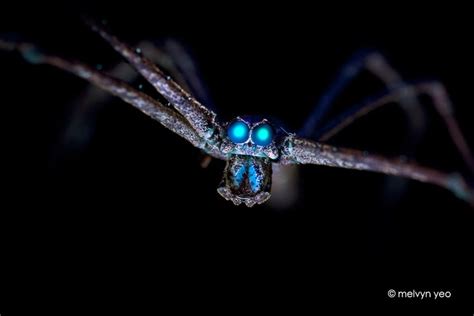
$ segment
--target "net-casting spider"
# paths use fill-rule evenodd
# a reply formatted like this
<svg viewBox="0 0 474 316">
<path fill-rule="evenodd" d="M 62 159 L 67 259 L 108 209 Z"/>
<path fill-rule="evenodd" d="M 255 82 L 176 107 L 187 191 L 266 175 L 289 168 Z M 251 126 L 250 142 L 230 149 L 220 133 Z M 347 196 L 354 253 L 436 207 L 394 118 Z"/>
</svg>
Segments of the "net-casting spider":
<svg viewBox="0 0 474 316">
<path fill-rule="evenodd" d="M 474 159 L 454 118 L 452 106 L 443 85 L 437 82 L 404 83 L 394 69 L 390 67 L 382 55 L 376 52 L 368 52 L 357 55 L 344 67 L 332 87 L 318 105 L 298 134 L 289 133 L 264 118 L 258 120 L 240 116 L 229 122 L 220 122 L 215 113 L 199 102 L 139 51 L 129 47 L 96 23 L 90 23 L 93 29 L 119 53 L 170 103 L 168 107 L 126 83 L 81 63 L 42 53 L 33 45 L 26 43 L 16 43 L 0 40 L 0 48 L 19 51 L 27 61 L 36 64 L 48 64 L 72 73 L 116 96 L 140 110 L 212 157 L 226 161 L 223 178 L 217 190 L 220 195 L 237 205 L 243 203 L 248 207 L 265 202 L 270 198 L 273 165 L 312 164 L 351 169 L 377 172 L 407 178 L 437 185 L 453 192 L 459 198 L 474 204 L 474 191 L 459 173 L 446 173 L 400 159 L 389 159 L 362 151 L 331 146 L 324 143 L 334 135 L 365 114 L 392 102 L 398 102 L 410 111 L 408 102 L 413 106 L 420 106 L 416 100 L 421 93 L 430 97 L 436 110 L 443 119 L 453 141 L 469 167 L 474 171 Z M 385 82 L 389 89 L 387 93 L 377 99 L 354 107 L 326 125 L 319 124 L 328 111 L 335 97 L 362 68 L 369 70 Z"/>
</svg>

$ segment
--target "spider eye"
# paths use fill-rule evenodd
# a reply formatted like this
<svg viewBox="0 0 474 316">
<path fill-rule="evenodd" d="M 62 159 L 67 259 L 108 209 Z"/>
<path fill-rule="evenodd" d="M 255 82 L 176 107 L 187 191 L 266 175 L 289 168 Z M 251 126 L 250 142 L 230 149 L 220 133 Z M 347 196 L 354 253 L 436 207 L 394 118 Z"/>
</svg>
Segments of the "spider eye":
<svg viewBox="0 0 474 316">
<path fill-rule="evenodd" d="M 273 129 L 270 124 L 266 123 L 263 123 L 253 128 L 251 138 L 253 143 L 260 146 L 266 146 L 270 144 L 272 142 L 274 134 Z"/>
<path fill-rule="evenodd" d="M 249 137 L 249 129 L 248 125 L 244 122 L 240 120 L 236 120 L 228 126 L 227 131 L 227 135 L 232 142 L 235 143 L 243 143 L 247 141 Z"/>
</svg>

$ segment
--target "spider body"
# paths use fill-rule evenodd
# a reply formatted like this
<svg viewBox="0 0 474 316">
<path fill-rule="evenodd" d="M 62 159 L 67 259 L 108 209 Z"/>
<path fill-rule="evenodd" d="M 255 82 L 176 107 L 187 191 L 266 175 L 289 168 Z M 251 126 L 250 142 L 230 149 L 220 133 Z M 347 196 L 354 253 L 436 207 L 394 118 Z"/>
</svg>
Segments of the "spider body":
<svg viewBox="0 0 474 316">
<path fill-rule="evenodd" d="M 385 105 L 395 102 L 404 105 L 410 99 L 410 105 L 418 106 L 417 97 L 423 93 L 431 97 L 433 106 L 443 119 L 454 143 L 468 166 L 474 171 L 474 159 L 457 123 L 453 116 L 452 106 L 443 85 L 438 82 L 423 82 L 416 84 L 405 84 L 379 53 L 366 53 L 349 62 L 341 72 L 339 77 L 308 118 L 307 122 L 299 133 L 288 133 L 281 128 L 272 124 L 266 119 L 237 118 L 229 123 L 221 124 L 217 118 L 217 114 L 202 104 L 150 60 L 106 31 L 99 25 L 91 23 L 92 28 L 132 65 L 171 105 L 166 106 L 141 91 L 135 89 L 126 83 L 87 65 L 42 53 L 29 43 L 14 43 L 0 40 L 0 49 L 19 51 L 27 61 L 37 64 L 48 64 L 72 73 L 132 105 L 210 156 L 226 161 L 223 177 L 217 191 L 221 196 L 237 205 L 243 203 L 249 207 L 269 200 L 272 181 L 272 165 L 312 164 L 356 170 L 363 170 L 403 177 L 440 186 L 454 193 L 459 197 L 474 205 L 474 189 L 457 173 L 446 173 L 414 163 L 370 154 L 365 151 L 335 147 L 324 143 L 338 132 L 360 117 Z M 365 104 L 357 105 L 325 125 L 320 124 L 335 97 L 364 66 L 391 87 L 386 94 Z"/>
<path fill-rule="evenodd" d="M 231 201 L 236 205 L 243 203 L 248 207 L 265 202 L 270 198 L 272 171 L 272 163 L 276 161 L 280 156 L 280 151 L 277 141 L 281 136 L 267 119 L 261 119 L 249 116 L 238 117 L 225 125 L 225 134 L 222 139 L 221 151 L 227 155 L 227 161 L 222 180 L 218 188 L 218 193 L 227 200 Z"/>
</svg>

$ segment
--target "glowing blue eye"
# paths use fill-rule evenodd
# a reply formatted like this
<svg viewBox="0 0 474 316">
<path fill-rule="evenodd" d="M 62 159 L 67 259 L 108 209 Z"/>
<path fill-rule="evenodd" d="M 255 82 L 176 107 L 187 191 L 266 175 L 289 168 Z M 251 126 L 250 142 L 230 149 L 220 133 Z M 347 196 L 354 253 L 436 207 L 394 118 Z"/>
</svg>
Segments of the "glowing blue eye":
<svg viewBox="0 0 474 316">
<path fill-rule="evenodd" d="M 269 124 L 265 123 L 263 123 L 254 128 L 253 129 L 251 138 L 253 143 L 262 146 L 266 146 L 270 144 L 272 142 L 274 134 L 273 129 Z"/>
<path fill-rule="evenodd" d="M 245 122 L 238 120 L 230 124 L 227 129 L 227 135 L 232 142 L 235 143 L 243 143 L 247 141 L 249 136 L 249 128 L 248 126 Z"/>
</svg>

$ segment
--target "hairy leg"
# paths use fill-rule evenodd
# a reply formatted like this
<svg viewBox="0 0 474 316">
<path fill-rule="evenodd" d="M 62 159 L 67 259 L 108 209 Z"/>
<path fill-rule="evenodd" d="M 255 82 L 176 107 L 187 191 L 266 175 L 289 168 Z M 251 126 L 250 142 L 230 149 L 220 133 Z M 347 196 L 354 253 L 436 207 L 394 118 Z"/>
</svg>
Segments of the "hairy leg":
<svg viewBox="0 0 474 316">
<path fill-rule="evenodd" d="M 192 55 L 184 45 L 175 39 L 168 38 L 156 44 L 148 42 L 147 46 L 152 45 L 147 52 L 147 48 L 143 49 L 145 55 L 150 56 L 154 55 L 157 57 L 151 59 L 159 65 L 166 69 L 177 82 L 211 110 L 216 110 L 215 106 L 206 85 L 202 79 L 202 76 L 199 70 L 197 62 L 193 59 Z"/>
<path fill-rule="evenodd" d="M 164 126 L 187 140 L 196 147 L 204 150 L 216 158 L 222 158 L 221 152 L 214 148 L 209 148 L 204 140 L 199 136 L 186 119 L 172 109 L 163 105 L 158 101 L 139 91 L 134 89 L 124 82 L 109 76 L 91 67 L 75 61 L 71 61 L 55 56 L 43 54 L 36 48 L 32 45 L 27 43 L 13 43 L 0 40 L 0 48 L 8 50 L 16 50 L 20 52 L 27 61 L 36 64 L 48 64 L 71 73 L 86 80 L 104 90 L 120 98 L 159 122 Z"/>
<path fill-rule="evenodd" d="M 103 38 L 135 68 L 163 97 L 167 99 L 174 108 L 183 116 L 187 119 L 190 124 L 202 139 L 208 140 L 220 133 L 220 127 L 215 121 L 216 114 L 201 104 L 187 92 L 168 76 L 167 76 L 153 63 L 147 58 L 141 55 L 140 51 L 134 50 L 107 32 L 100 26 L 92 22 L 88 22 L 94 30 Z"/>
<path fill-rule="evenodd" d="M 65 120 L 65 124 L 58 140 L 51 153 L 51 162 L 55 164 L 64 157 L 66 153 L 76 153 L 84 148 L 90 141 L 94 132 L 96 124 L 97 113 L 101 111 L 107 103 L 107 99 L 111 97 L 109 93 L 90 84 L 81 95 L 77 97 L 69 107 L 70 111 Z M 193 60 L 192 57 L 180 43 L 171 39 L 167 39 L 159 44 L 149 41 L 140 42 L 137 46 L 155 63 L 161 67 L 177 81 L 183 88 L 197 96 L 201 101 L 210 102 L 210 98 L 206 88 L 199 75 L 198 69 Z M 125 62 L 124 61 L 107 70 L 109 74 L 132 84 L 140 76 L 137 72 Z"/>
<path fill-rule="evenodd" d="M 451 191 L 459 198 L 464 200 L 474 205 L 474 188 L 468 186 L 462 176 L 457 173 L 447 173 L 412 163 L 408 163 L 397 159 L 390 159 L 353 149 L 340 148 L 323 144 L 300 138 L 291 135 L 286 138 L 284 145 L 284 149 L 280 163 L 283 164 L 311 164 L 342 168 L 349 169 L 369 171 L 407 178 L 436 185 Z"/>
<path fill-rule="evenodd" d="M 75 98 L 71 103 L 67 105 L 67 113 L 63 120 L 63 125 L 61 129 L 58 133 L 58 138 L 51 150 L 50 157 L 50 164 L 55 167 L 59 163 L 64 160 L 67 155 L 76 155 L 83 151 L 85 147 L 89 144 L 95 132 L 98 114 L 109 104 L 109 99 L 113 97 L 110 93 L 94 85 L 87 85 L 83 92 Z M 125 63 L 121 63 L 107 70 L 107 73 L 114 77 L 123 79 L 123 81 L 131 83 L 138 75 L 130 66 Z"/>
<path fill-rule="evenodd" d="M 461 131 L 454 116 L 454 111 L 445 87 L 439 82 L 422 82 L 416 84 L 403 86 L 391 92 L 389 92 L 379 97 L 351 108 L 333 121 L 322 128 L 320 137 L 318 137 L 318 141 L 326 141 L 335 135 L 356 120 L 374 110 L 391 103 L 396 102 L 407 93 L 420 95 L 425 94 L 432 99 L 432 104 L 443 120 L 446 126 L 452 140 L 468 167 L 474 172 L 474 158 Z"/>
</svg>

